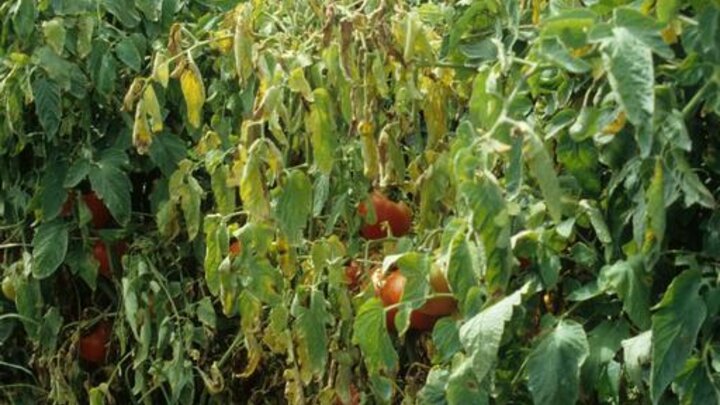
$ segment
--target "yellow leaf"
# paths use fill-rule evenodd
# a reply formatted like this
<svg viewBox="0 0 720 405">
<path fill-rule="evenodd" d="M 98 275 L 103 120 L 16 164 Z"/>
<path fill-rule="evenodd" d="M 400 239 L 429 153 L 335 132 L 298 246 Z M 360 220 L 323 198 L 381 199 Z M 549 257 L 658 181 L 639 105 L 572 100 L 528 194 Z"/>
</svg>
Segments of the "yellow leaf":
<svg viewBox="0 0 720 405">
<path fill-rule="evenodd" d="M 167 88 L 170 73 L 169 72 L 169 66 L 165 54 L 159 51 L 155 56 L 153 66 L 153 70 L 152 77 L 165 88 Z"/>
<path fill-rule="evenodd" d="M 611 134 L 613 135 L 618 133 L 624 126 L 626 122 L 626 116 L 624 111 L 620 111 L 617 115 L 615 119 L 604 128 L 603 127 L 603 132 L 607 134 Z"/>
<path fill-rule="evenodd" d="M 236 17 L 236 22 L 233 43 L 233 48 L 237 75 L 240 83 L 241 84 L 248 80 L 253 71 L 252 54 L 252 7 L 249 3 L 242 3 L 235 9 Z"/>
<path fill-rule="evenodd" d="M 133 129 L 133 143 L 139 154 L 143 155 L 143 154 L 147 153 L 149 147 L 152 141 L 152 137 L 146 115 L 146 109 L 144 101 L 140 100 L 137 104 Z"/>
<path fill-rule="evenodd" d="M 292 91 L 301 93 L 304 98 L 309 102 L 313 102 L 314 98 L 312 94 L 312 90 L 310 86 L 305 77 L 304 72 L 302 68 L 298 67 L 291 72 L 288 81 L 288 86 Z"/>
<path fill-rule="evenodd" d="M 123 99 L 123 105 L 122 110 L 128 112 L 132 111 L 135 103 L 139 97 L 142 90 L 144 79 L 138 77 L 134 79 L 125 95 Z"/>
<path fill-rule="evenodd" d="M 375 136 L 375 129 L 373 123 L 369 121 L 361 121 L 358 125 L 358 131 L 360 134 L 362 142 L 362 152 L 364 163 L 364 173 L 365 177 L 372 181 L 377 179 L 379 168 L 379 163 L 377 143 Z"/>
<path fill-rule="evenodd" d="M 188 57 L 188 63 L 180 78 L 181 86 L 187 109 L 188 121 L 192 127 L 199 128 L 201 124 L 202 108 L 205 101 L 205 90 L 201 75 L 196 65 L 192 59 Z"/>
<path fill-rule="evenodd" d="M 155 92 L 152 84 L 148 83 L 144 92 L 143 97 L 143 102 L 147 111 L 152 121 L 152 125 L 151 127 L 153 132 L 158 132 L 162 131 L 163 127 L 163 119 L 159 103 Z"/>
</svg>

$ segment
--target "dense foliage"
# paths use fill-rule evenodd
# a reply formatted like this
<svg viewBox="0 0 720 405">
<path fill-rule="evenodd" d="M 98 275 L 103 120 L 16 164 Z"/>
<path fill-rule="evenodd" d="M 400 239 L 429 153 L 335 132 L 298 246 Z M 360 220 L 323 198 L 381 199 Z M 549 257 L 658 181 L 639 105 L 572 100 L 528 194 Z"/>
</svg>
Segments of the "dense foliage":
<svg viewBox="0 0 720 405">
<path fill-rule="evenodd" d="M 442 404 L 531 403 L 543 404 L 652 403 L 712 404 L 720 402 L 720 211 L 716 208 L 720 190 L 720 2 L 713 0 L 471 0 L 425 2 L 406 0 L 325 1 L 131 0 L 11 0 L 0 3 L 0 260 L 3 278 L 0 305 L 0 398 L 7 403 L 409 403 Z"/>
</svg>

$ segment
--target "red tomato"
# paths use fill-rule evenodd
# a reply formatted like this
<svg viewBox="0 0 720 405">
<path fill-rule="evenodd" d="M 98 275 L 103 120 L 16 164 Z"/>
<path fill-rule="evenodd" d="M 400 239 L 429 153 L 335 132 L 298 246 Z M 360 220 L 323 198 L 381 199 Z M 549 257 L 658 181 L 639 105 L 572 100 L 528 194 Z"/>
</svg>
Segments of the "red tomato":
<svg viewBox="0 0 720 405">
<path fill-rule="evenodd" d="M 345 277 L 348 284 L 348 288 L 351 290 L 356 290 L 359 286 L 360 279 L 362 271 L 361 268 L 356 261 L 353 260 L 348 263 L 345 268 Z"/>
<path fill-rule="evenodd" d="M 238 256 L 241 252 L 241 246 L 239 241 L 235 240 L 230 244 L 229 248 L 230 256 L 233 257 Z"/>
<path fill-rule="evenodd" d="M 457 304 L 456 298 L 450 297 L 437 297 L 429 300 L 420 308 L 417 310 L 425 314 L 436 316 L 443 316 L 448 315 L 455 311 Z M 430 274 L 430 283 L 432 292 L 441 293 L 450 293 L 450 289 L 446 278 L 441 267 L 433 264 Z"/>
<path fill-rule="evenodd" d="M 455 308 L 455 303 L 453 298 L 442 298 L 429 299 L 420 309 L 412 311 L 410 318 L 410 328 L 421 331 L 431 330 L 439 317 L 450 314 Z M 398 303 L 402 298 L 406 279 L 400 271 L 394 271 L 384 277 L 380 268 L 373 273 L 373 282 L 376 294 L 381 300 L 385 307 Z M 394 308 L 386 312 L 386 320 L 389 330 L 395 330 L 394 319 L 398 309 Z"/>
<path fill-rule="evenodd" d="M 74 205 L 75 195 L 74 191 L 68 191 L 67 197 L 64 203 L 63 204 L 60 215 L 63 217 L 67 217 L 71 215 Z"/>
<path fill-rule="evenodd" d="M 93 257 L 99 262 L 99 273 L 108 278 L 112 278 L 112 273 L 110 263 L 110 257 L 109 257 L 106 244 L 99 240 L 95 242 L 93 249 Z M 126 242 L 120 241 L 114 247 L 114 252 L 117 257 L 120 258 L 127 252 L 128 247 Z"/>
<path fill-rule="evenodd" d="M 90 333 L 81 337 L 79 341 L 79 354 L 82 359 L 90 363 L 97 364 L 104 362 L 107 351 L 107 345 L 110 335 L 110 327 L 108 323 L 103 321 L 98 324 Z"/>
<path fill-rule="evenodd" d="M 391 201 L 378 191 L 372 193 L 371 197 L 376 217 L 376 222 L 369 224 L 366 223 L 361 229 L 361 234 L 364 238 L 373 240 L 383 238 L 387 236 L 387 226 L 394 236 L 402 236 L 408 233 L 411 227 L 412 221 L 412 214 L 409 207 L 403 202 L 397 203 Z M 368 211 L 363 201 L 358 205 L 358 212 L 360 216 L 364 218 L 368 216 Z"/>
<path fill-rule="evenodd" d="M 93 226 L 97 229 L 101 229 L 105 227 L 109 222 L 111 217 L 110 213 L 107 208 L 102 201 L 95 193 L 96 192 L 91 192 L 83 195 L 83 199 L 85 203 L 89 209 L 92 215 L 92 222 Z"/>
</svg>

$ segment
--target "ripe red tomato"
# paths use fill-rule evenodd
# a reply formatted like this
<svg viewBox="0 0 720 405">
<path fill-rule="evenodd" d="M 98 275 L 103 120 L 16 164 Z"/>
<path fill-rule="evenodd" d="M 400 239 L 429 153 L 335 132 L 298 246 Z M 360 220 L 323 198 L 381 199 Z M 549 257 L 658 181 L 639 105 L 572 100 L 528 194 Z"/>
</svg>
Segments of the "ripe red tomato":
<svg viewBox="0 0 720 405">
<path fill-rule="evenodd" d="M 97 364 L 104 362 L 107 352 L 107 345 L 110 335 L 110 325 L 104 321 L 98 324 L 90 333 L 81 337 L 79 341 L 79 354 L 82 359 L 90 363 Z"/>
<path fill-rule="evenodd" d="M 93 257 L 99 262 L 99 273 L 108 278 L 112 278 L 112 273 L 110 263 L 110 257 L 109 257 L 106 244 L 99 240 L 95 242 L 93 249 Z M 117 258 L 121 258 L 127 251 L 128 247 L 126 242 L 120 240 L 114 247 L 114 252 Z"/>
<path fill-rule="evenodd" d="M 456 304 L 453 298 L 438 297 L 429 300 L 419 309 L 412 311 L 410 318 L 410 328 L 419 331 L 424 331 L 431 330 L 439 317 L 447 315 L 454 311 Z M 381 269 L 378 269 L 374 272 L 372 277 L 376 295 L 380 298 L 385 307 L 398 303 L 402 298 L 406 280 L 400 271 L 393 271 L 384 277 Z M 386 312 L 386 321 L 389 330 L 395 330 L 394 321 L 397 311 L 397 307 Z"/>
<path fill-rule="evenodd" d="M 109 222 L 111 217 L 110 213 L 107 208 L 104 204 L 101 199 L 100 200 L 93 190 L 91 192 L 83 195 L 83 199 L 85 203 L 89 209 L 92 215 L 92 222 L 93 226 L 97 229 L 101 229 L 105 227 Z"/>
<path fill-rule="evenodd" d="M 233 257 L 238 256 L 241 252 L 241 245 L 239 241 L 235 240 L 230 244 L 229 248 L 230 256 Z"/>
<path fill-rule="evenodd" d="M 383 238 L 387 236 L 387 226 L 394 236 L 402 236 L 408 233 L 411 227 L 412 221 L 412 214 L 410 209 L 404 202 L 396 203 L 390 200 L 378 191 L 372 193 L 371 197 L 376 217 L 376 222 L 370 224 L 366 223 L 361 229 L 361 234 L 364 238 L 373 240 Z M 358 207 L 358 213 L 363 218 L 368 217 L 368 209 L 362 201 Z"/>
<path fill-rule="evenodd" d="M 357 262 L 353 260 L 348 263 L 345 267 L 345 277 L 348 285 L 348 289 L 354 291 L 358 289 L 360 282 L 361 275 L 362 271 L 360 266 Z"/>
<path fill-rule="evenodd" d="M 74 205 L 75 195 L 74 191 L 70 190 L 72 191 L 68 191 L 67 197 L 64 203 L 63 204 L 60 215 L 63 217 L 67 217 L 71 215 Z"/>
<path fill-rule="evenodd" d="M 456 298 L 451 297 L 436 297 L 427 301 L 418 311 L 429 315 L 438 316 L 443 316 L 448 315 L 455 311 L 457 304 Z M 449 293 L 451 292 L 446 278 L 440 266 L 433 265 L 430 274 L 430 284 L 432 292 L 441 293 Z"/>
</svg>

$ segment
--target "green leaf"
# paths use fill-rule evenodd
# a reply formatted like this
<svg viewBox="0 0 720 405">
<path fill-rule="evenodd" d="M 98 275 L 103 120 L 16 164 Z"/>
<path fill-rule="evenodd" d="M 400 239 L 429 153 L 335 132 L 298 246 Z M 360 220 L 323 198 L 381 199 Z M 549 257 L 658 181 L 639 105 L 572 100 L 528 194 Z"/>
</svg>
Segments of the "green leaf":
<svg viewBox="0 0 720 405">
<path fill-rule="evenodd" d="M 718 392 L 716 383 L 710 379 L 707 371 L 710 368 L 705 364 L 705 360 L 695 357 L 691 357 L 687 362 L 675 381 L 674 390 L 678 395 L 680 399 L 680 403 L 684 405 L 699 405 L 720 403 L 720 396 Z"/>
<path fill-rule="evenodd" d="M 113 217 L 122 225 L 127 224 L 130 219 L 131 209 L 131 195 L 132 185 L 125 171 L 121 169 L 117 154 L 111 153 L 107 153 L 97 161 L 93 163 L 93 169 L 89 172 L 89 177 L 92 188 L 98 196 L 107 206 Z M 127 157 L 121 151 L 119 154 L 123 156 L 126 161 Z"/>
<path fill-rule="evenodd" d="M 67 224 L 59 218 L 51 222 L 44 223 L 37 228 L 33 241 L 33 260 L 32 273 L 36 278 L 41 279 L 45 278 L 53 274 L 57 270 L 64 260 L 68 249 L 68 245 L 69 233 Z"/>
<path fill-rule="evenodd" d="M 219 294 L 220 286 L 220 279 L 219 270 L 225 254 L 228 250 L 229 245 L 227 229 L 219 215 L 209 215 L 205 217 L 204 226 L 205 240 L 206 250 L 204 260 L 204 267 L 206 283 L 211 294 L 216 297 Z"/>
<path fill-rule="evenodd" d="M 127 66 L 137 73 L 142 69 L 142 58 L 133 40 L 129 37 L 125 37 L 116 44 L 115 51 L 118 58 L 120 60 Z"/>
<path fill-rule="evenodd" d="M 25 39 L 29 39 L 34 30 L 35 26 L 36 9 L 35 0 L 18 0 L 13 8 L 12 24 L 15 32 L 19 38 Z"/>
<path fill-rule="evenodd" d="M 447 362 L 462 348 L 459 335 L 459 332 L 456 321 L 449 317 L 443 317 L 437 321 L 432 332 L 432 340 L 435 347 L 435 351 L 433 354 L 433 363 L 443 363 Z"/>
<path fill-rule="evenodd" d="M 353 327 L 353 335 L 352 339 L 353 343 L 358 345 L 363 355 L 363 359 L 370 374 L 376 374 L 382 371 L 393 371 L 397 369 L 398 365 L 398 356 L 394 348 L 386 327 L 386 319 L 385 310 L 381 301 L 377 298 L 372 298 L 364 303 L 358 310 Z"/>
<path fill-rule="evenodd" d="M 35 110 L 41 124 L 49 139 L 53 139 L 59 128 L 62 115 L 61 95 L 60 88 L 54 81 L 43 78 L 33 80 L 32 85 L 33 96 L 35 103 Z"/>
<path fill-rule="evenodd" d="M 289 243 L 294 244 L 299 244 L 302 240 L 303 231 L 307 224 L 312 208 L 312 185 L 305 173 L 300 170 L 291 170 L 288 175 L 282 188 L 275 209 L 275 213 L 281 228 L 287 236 Z"/>
<path fill-rule="evenodd" d="M 162 9 L 163 2 L 155 0 L 135 0 L 136 7 L 143 13 L 148 20 L 153 21 L 158 21 L 160 17 Z"/>
<path fill-rule="evenodd" d="M 99 93 L 108 97 L 114 93 L 117 76 L 117 62 L 114 56 L 108 52 L 102 56 L 99 69 L 96 75 L 95 85 Z"/>
<path fill-rule="evenodd" d="M 478 246 L 473 242 L 467 241 L 467 231 L 465 227 L 461 227 L 454 236 L 448 248 L 447 278 L 452 291 L 461 303 L 460 307 L 464 309 L 467 307 L 468 293 L 473 286 L 479 285 L 480 265 L 477 258 L 479 250 Z"/>
<path fill-rule="evenodd" d="M 570 72 L 579 74 L 588 72 L 591 68 L 591 65 L 587 62 L 579 58 L 574 57 L 559 39 L 555 37 L 551 37 L 549 38 L 543 38 L 539 44 L 539 53 L 543 56 L 545 60 L 558 66 Z"/>
<path fill-rule="evenodd" d="M 37 340 L 38 336 L 42 313 L 43 305 L 43 297 L 40 288 L 40 282 L 34 278 L 30 276 L 16 279 L 15 285 L 16 291 L 16 297 L 15 302 L 18 314 L 22 316 L 21 320 L 26 332 L 31 339 Z"/>
<path fill-rule="evenodd" d="M 664 170 L 662 161 L 659 158 L 656 162 L 653 176 L 649 185 L 645 192 L 646 206 L 647 227 L 643 249 L 644 254 L 650 252 L 652 247 L 660 248 L 664 239 L 666 223 L 666 209 L 664 185 Z"/>
<path fill-rule="evenodd" d="M 63 205 L 68 197 L 68 193 L 65 189 L 63 184 L 67 170 L 67 165 L 61 161 L 58 161 L 48 164 L 42 182 L 41 206 L 43 213 L 43 219 L 46 221 L 52 220 L 60 214 Z"/>
<path fill-rule="evenodd" d="M 48 309 L 48 310 L 43 317 L 38 333 L 38 338 L 40 345 L 45 353 L 53 353 L 56 348 L 60 330 L 63 325 L 63 320 L 57 307 L 53 306 Z"/>
<path fill-rule="evenodd" d="M 652 121 L 655 108 L 654 85 L 654 70 L 651 50 L 636 38 L 632 32 L 622 27 L 613 28 L 613 37 L 604 44 L 602 48 L 603 64 L 608 73 L 609 82 L 627 116 L 628 120 L 637 127 L 638 144 L 643 157 L 648 157 L 652 143 Z"/>
<path fill-rule="evenodd" d="M 540 340 L 527 358 L 528 386 L 534 402 L 539 405 L 572 404 L 578 400 L 579 389 L 580 369 L 589 353 L 588 343 L 583 326 L 572 320 L 561 320 L 554 330 Z"/>
<path fill-rule="evenodd" d="M 627 7 L 619 7 L 614 10 L 614 22 L 617 27 L 622 27 L 628 30 L 632 35 L 636 39 L 643 43 L 659 55 L 667 59 L 672 59 L 674 56 L 674 52 L 663 40 L 660 32 L 663 27 L 663 24 L 635 9 Z"/>
<path fill-rule="evenodd" d="M 196 314 L 198 319 L 202 324 L 211 329 L 216 329 L 216 314 L 212 303 L 211 298 L 206 296 L 200 300 L 197 304 L 196 310 Z"/>
<path fill-rule="evenodd" d="M 695 345 L 698 333 L 707 313 L 705 302 L 699 295 L 702 279 L 702 273 L 698 270 L 686 270 L 674 279 L 666 291 L 661 301 L 656 307 L 656 311 L 652 317 L 652 363 L 650 381 L 652 403 L 658 403 L 664 391 L 682 370 L 684 363 L 689 357 Z"/>
<path fill-rule="evenodd" d="M 677 15 L 681 5 L 679 0 L 657 0 L 655 7 L 657 17 L 660 22 L 666 23 L 675 18 Z"/>
<path fill-rule="evenodd" d="M 334 156 L 338 143 L 333 111 L 329 92 L 323 88 L 318 88 L 313 91 L 313 96 L 315 100 L 310 109 L 310 113 L 307 117 L 306 124 L 310 133 L 313 150 L 313 160 L 315 165 L 320 172 L 326 175 L 331 173 L 334 163 Z"/>
<path fill-rule="evenodd" d="M 432 368 L 429 373 L 425 384 L 418 394 L 419 403 L 430 405 L 445 405 L 448 403 L 446 399 L 446 388 L 449 377 L 449 373 L 447 370 L 436 368 Z"/>
<path fill-rule="evenodd" d="M 528 292 L 529 285 L 527 284 L 520 289 L 484 310 L 467 321 L 460 329 L 459 338 L 472 364 L 473 371 L 478 381 L 483 381 L 497 360 L 498 351 L 505 326 L 512 316 L 514 308 L 522 302 L 522 295 Z"/>
<path fill-rule="evenodd" d="M 44 37 L 46 42 L 56 53 L 60 55 L 63 53 L 65 41 L 66 33 L 64 25 L 64 19 L 57 16 L 56 18 L 43 22 L 42 27 Z"/>
<path fill-rule="evenodd" d="M 533 131 L 527 133 L 524 154 L 530 171 L 538 183 L 550 216 L 555 223 L 559 223 L 562 218 L 562 199 L 563 195 L 557 175 L 554 169 L 553 161 L 539 136 Z"/>
<path fill-rule="evenodd" d="M 186 157 L 187 151 L 186 146 L 180 137 L 168 132 L 164 132 L 154 137 L 149 149 L 149 155 L 152 160 L 158 166 L 165 176 L 169 177 L 177 169 L 178 163 Z"/>
<path fill-rule="evenodd" d="M 295 334 L 296 348 L 301 366 L 301 375 L 306 385 L 313 377 L 322 378 L 325 372 L 328 356 L 328 340 L 326 332 L 326 326 L 333 319 L 327 310 L 328 304 L 321 290 L 313 289 L 309 294 L 309 304 L 306 308 L 298 302 L 300 297 L 296 296 L 292 306 L 291 313 L 296 319 L 292 330 Z"/>
<path fill-rule="evenodd" d="M 204 191 L 196 179 L 192 175 L 188 174 L 185 180 L 186 182 L 184 186 L 179 190 L 177 190 L 180 196 L 180 203 L 184 217 L 189 240 L 192 241 L 197 235 L 200 229 L 201 215 L 201 204 Z"/>
<path fill-rule="evenodd" d="M 480 184 L 466 183 L 461 185 L 460 193 L 466 201 L 473 214 L 473 228 L 480 234 L 485 254 L 486 267 L 485 276 L 490 287 L 497 292 L 505 289 L 510 278 L 511 270 L 510 222 L 504 197 L 501 189 L 494 178 L 488 173 L 480 179 Z"/>
<path fill-rule="evenodd" d="M 77 53 L 80 58 L 84 58 L 92 51 L 92 40 L 95 27 L 96 17 L 90 15 L 79 16 L 77 24 L 78 29 L 76 49 Z"/>
<path fill-rule="evenodd" d="M 499 116 L 502 106 L 502 99 L 494 92 L 495 83 L 497 76 L 494 72 L 487 68 L 479 71 L 473 82 L 473 87 L 470 99 L 468 103 L 469 109 L 469 118 L 474 126 L 480 128 L 487 130 L 493 126 Z"/>
<path fill-rule="evenodd" d="M 137 26 L 141 19 L 139 13 L 135 10 L 134 1 L 128 0 L 102 0 L 102 3 L 108 12 L 115 16 L 126 28 L 133 28 Z"/>
<path fill-rule="evenodd" d="M 592 330 L 588 335 L 589 355 L 582 368 L 582 376 L 583 384 L 586 390 L 591 391 L 599 386 L 599 382 L 602 370 L 614 359 L 616 354 L 621 348 L 622 340 L 629 338 L 629 328 L 627 323 L 623 320 L 616 321 L 604 321 Z"/>
<path fill-rule="evenodd" d="M 598 284 L 602 289 L 613 291 L 619 296 L 623 303 L 623 309 L 628 315 L 635 325 L 641 329 L 645 329 L 649 327 L 650 313 L 649 309 L 650 295 L 650 287 L 645 276 L 641 258 L 635 256 L 626 261 L 620 260 L 612 265 L 603 267 L 598 278 Z"/>
</svg>

